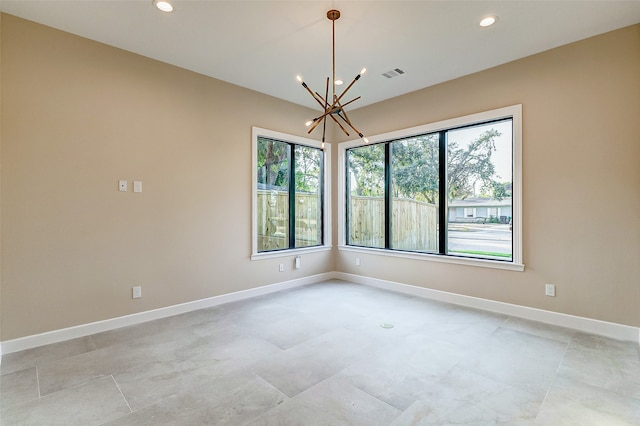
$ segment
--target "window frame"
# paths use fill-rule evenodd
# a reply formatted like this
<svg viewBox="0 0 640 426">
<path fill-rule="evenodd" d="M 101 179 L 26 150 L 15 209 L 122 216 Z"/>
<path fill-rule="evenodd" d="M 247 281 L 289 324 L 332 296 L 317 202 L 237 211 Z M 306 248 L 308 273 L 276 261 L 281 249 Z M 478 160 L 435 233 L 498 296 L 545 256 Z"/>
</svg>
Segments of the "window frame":
<svg viewBox="0 0 640 426">
<path fill-rule="evenodd" d="M 331 187 L 330 183 L 331 167 L 331 145 L 326 143 L 323 149 L 321 142 L 311 139 L 253 126 L 252 131 L 252 166 L 252 251 L 250 256 L 252 260 L 284 257 L 306 253 L 331 250 L 332 246 L 331 231 Z M 257 222 L 258 216 L 257 207 L 258 187 L 257 182 L 258 140 L 261 137 L 291 144 L 323 150 L 323 168 L 321 184 L 322 204 L 322 228 L 323 244 L 308 247 L 288 248 L 272 251 L 258 252 L 258 229 Z"/>
<path fill-rule="evenodd" d="M 366 145 L 360 140 L 354 140 L 340 143 L 338 147 L 338 250 L 365 253 L 372 253 L 387 256 L 482 267 L 519 271 L 524 271 L 522 240 L 522 105 L 519 104 L 468 115 L 368 137 L 370 144 L 389 142 L 393 140 L 407 138 L 422 134 L 433 133 L 503 119 L 512 119 L 513 135 L 512 165 L 513 169 L 512 186 L 512 245 L 513 249 L 511 262 L 481 258 L 459 257 L 434 253 L 413 252 L 346 245 L 347 231 L 346 154 L 348 149 Z"/>
</svg>

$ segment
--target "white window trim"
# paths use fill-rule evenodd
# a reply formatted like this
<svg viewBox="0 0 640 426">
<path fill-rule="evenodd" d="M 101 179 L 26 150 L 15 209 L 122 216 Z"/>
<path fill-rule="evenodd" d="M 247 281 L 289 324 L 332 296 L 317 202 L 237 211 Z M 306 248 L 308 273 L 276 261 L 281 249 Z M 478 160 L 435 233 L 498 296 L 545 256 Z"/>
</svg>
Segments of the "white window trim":
<svg viewBox="0 0 640 426">
<path fill-rule="evenodd" d="M 322 146 L 321 142 L 311 139 L 283 133 L 257 127 L 252 127 L 252 178 L 251 182 L 252 188 L 252 247 L 251 260 L 286 257 L 298 254 L 331 250 L 332 246 L 331 233 L 331 166 L 331 144 L 325 144 L 324 151 L 324 170 L 323 189 L 324 193 L 323 202 L 324 209 L 323 214 L 323 232 L 324 240 L 323 245 L 319 246 L 287 249 L 277 251 L 265 252 L 258 252 L 257 219 L 257 166 L 257 147 L 258 137 L 264 137 L 320 149 Z"/>
<path fill-rule="evenodd" d="M 512 118 L 513 128 L 513 183 L 512 209 L 513 225 L 513 253 L 512 262 L 497 261 L 486 259 L 465 258 L 432 254 L 357 247 L 346 245 L 346 208 L 345 204 L 346 196 L 345 192 L 346 178 L 346 149 L 365 145 L 360 139 L 345 142 L 338 144 L 338 241 L 338 249 L 342 251 L 348 251 L 379 254 L 379 255 L 414 259 L 464 265 L 484 267 L 517 271 L 524 271 L 522 239 L 522 105 L 520 104 L 465 116 L 372 136 L 367 136 L 371 144 L 410 137 L 421 134 L 430 133 L 462 126 L 505 118 Z"/>
</svg>

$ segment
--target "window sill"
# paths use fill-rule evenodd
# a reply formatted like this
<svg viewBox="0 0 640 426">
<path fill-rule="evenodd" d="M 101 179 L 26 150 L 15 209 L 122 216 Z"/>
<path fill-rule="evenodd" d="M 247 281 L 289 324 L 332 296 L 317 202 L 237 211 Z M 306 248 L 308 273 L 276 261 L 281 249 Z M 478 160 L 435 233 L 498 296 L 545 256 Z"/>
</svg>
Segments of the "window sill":
<svg viewBox="0 0 640 426">
<path fill-rule="evenodd" d="M 344 251 L 371 254 L 389 257 L 394 257 L 453 264 L 514 271 L 519 272 L 523 272 L 526 266 L 522 263 L 495 261 L 491 260 L 468 258 L 422 253 L 413 253 L 381 249 L 367 248 L 342 245 L 337 247 L 339 251 Z"/>
<path fill-rule="evenodd" d="M 289 257 L 293 255 L 299 255 L 318 252 L 329 251 L 333 248 L 330 246 L 316 246 L 312 247 L 300 248 L 292 249 L 288 249 L 276 251 L 257 253 L 251 254 L 251 260 L 256 260 L 269 259 L 276 258 Z"/>
</svg>

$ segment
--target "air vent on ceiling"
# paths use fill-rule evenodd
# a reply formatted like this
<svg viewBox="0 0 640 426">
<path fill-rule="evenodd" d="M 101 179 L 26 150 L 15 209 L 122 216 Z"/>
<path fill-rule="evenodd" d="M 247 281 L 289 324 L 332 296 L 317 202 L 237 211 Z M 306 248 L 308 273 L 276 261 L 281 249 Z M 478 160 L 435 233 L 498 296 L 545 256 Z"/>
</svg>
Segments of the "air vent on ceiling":
<svg viewBox="0 0 640 426">
<path fill-rule="evenodd" d="M 394 69 L 381 74 L 387 78 L 393 78 L 406 73 L 405 72 L 405 71 L 399 68 L 396 68 Z"/>
</svg>

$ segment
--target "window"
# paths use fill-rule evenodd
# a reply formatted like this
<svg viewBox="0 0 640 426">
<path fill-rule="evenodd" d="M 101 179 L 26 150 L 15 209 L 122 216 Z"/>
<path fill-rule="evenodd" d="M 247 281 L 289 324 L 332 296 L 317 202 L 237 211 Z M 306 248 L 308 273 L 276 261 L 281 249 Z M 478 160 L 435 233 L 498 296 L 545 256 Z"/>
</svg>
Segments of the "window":
<svg viewBox="0 0 640 426">
<path fill-rule="evenodd" d="M 324 214 L 325 199 L 324 188 L 325 155 L 317 142 L 262 129 L 254 128 L 254 219 L 253 223 L 254 235 L 253 255 L 279 252 L 288 250 L 318 247 L 323 246 L 325 233 Z"/>
<path fill-rule="evenodd" d="M 520 105 L 369 138 L 372 142 L 367 145 L 354 141 L 341 144 L 340 159 L 345 162 L 341 178 L 344 189 L 344 226 L 340 228 L 341 249 L 384 249 L 399 255 L 405 254 L 436 255 L 439 260 L 476 264 L 522 270 L 520 209 L 521 201 L 520 186 L 521 107 Z"/>
</svg>

